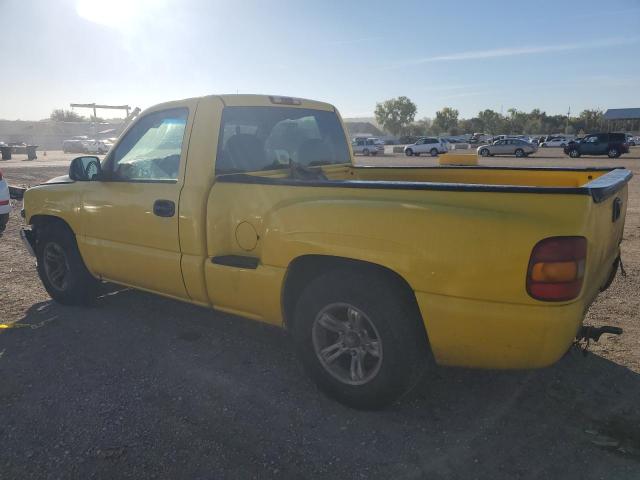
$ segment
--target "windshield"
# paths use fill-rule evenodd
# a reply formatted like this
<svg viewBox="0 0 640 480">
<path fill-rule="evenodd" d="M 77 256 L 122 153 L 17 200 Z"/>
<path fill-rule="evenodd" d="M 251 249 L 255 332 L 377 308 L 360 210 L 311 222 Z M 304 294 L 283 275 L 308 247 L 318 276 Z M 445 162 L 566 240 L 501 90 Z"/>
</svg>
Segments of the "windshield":
<svg viewBox="0 0 640 480">
<path fill-rule="evenodd" d="M 335 112 L 308 109 L 284 107 L 226 107 L 223 112 L 218 148 L 216 167 L 216 173 L 230 173 L 247 172 L 286 167 L 293 163 L 302 166 L 311 166 L 350 163 L 350 154 L 343 130 Z"/>
</svg>

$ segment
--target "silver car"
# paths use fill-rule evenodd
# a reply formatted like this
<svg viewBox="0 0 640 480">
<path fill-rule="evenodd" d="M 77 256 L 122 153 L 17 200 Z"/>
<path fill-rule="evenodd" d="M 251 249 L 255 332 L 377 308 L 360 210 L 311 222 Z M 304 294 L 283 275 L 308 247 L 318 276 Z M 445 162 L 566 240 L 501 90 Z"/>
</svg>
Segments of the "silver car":
<svg viewBox="0 0 640 480">
<path fill-rule="evenodd" d="M 533 153 L 537 152 L 538 147 L 535 145 L 520 139 L 510 138 L 498 140 L 489 145 L 483 145 L 477 148 L 478 154 L 484 157 L 498 155 L 514 155 L 517 157 L 525 157 Z"/>
</svg>

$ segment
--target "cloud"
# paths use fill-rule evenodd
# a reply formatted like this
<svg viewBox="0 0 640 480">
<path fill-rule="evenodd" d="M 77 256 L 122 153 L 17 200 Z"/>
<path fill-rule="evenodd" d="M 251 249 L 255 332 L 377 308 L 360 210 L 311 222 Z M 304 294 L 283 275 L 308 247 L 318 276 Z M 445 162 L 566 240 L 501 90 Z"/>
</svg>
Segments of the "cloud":
<svg viewBox="0 0 640 480">
<path fill-rule="evenodd" d="M 463 52 L 440 55 L 409 60 L 395 66 L 398 68 L 413 65 L 417 65 L 436 62 L 463 61 L 527 55 L 556 52 L 566 52 L 578 50 L 590 49 L 632 44 L 640 40 L 636 37 L 630 38 L 615 38 L 603 39 L 591 42 L 519 47 L 469 51 Z"/>
</svg>

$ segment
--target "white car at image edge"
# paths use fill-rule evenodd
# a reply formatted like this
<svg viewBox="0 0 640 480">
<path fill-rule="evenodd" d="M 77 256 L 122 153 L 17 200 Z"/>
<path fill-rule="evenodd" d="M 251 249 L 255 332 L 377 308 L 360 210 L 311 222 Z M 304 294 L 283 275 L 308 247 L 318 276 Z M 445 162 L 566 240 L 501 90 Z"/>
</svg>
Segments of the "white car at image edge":
<svg viewBox="0 0 640 480">
<path fill-rule="evenodd" d="M 7 223 L 9 219 L 9 214 L 11 210 L 10 197 L 8 185 L 6 181 L 3 177 L 1 170 L 0 172 L 0 233 L 4 231 Z"/>
</svg>

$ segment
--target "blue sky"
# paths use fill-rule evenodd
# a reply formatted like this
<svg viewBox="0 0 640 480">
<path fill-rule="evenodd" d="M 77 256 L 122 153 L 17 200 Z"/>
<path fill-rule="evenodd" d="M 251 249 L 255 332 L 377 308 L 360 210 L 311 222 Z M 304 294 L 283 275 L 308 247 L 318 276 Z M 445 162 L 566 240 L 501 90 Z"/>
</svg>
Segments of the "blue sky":
<svg viewBox="0 0 640 480">
<path fill-rule="evenodd" d="M 0 76 L 0 118 L 40 119 L 48 116 L 53 108 L 67 107 L 70 102 L 126 103 L 143 108 L 162 101 L 212 93 L 273 93 L 324 100 L 337 105 L 344 117 L 371 116 L 377 102 L 404 94 L 418 105 L 418 117 L 434 117 L 435 111 L 447 105 L 458 109 L 463 117 L 471 117 L 483 108 L 528 110 L 538 107 L 550 113 L 578 112 L 586 108 L 640 107 L 640 0 L 508 2 L 504 1 L 442 2 L 415 1 L 251 0 L 0 0 L 0 62 L 7 72 Z"/>
</svg>

